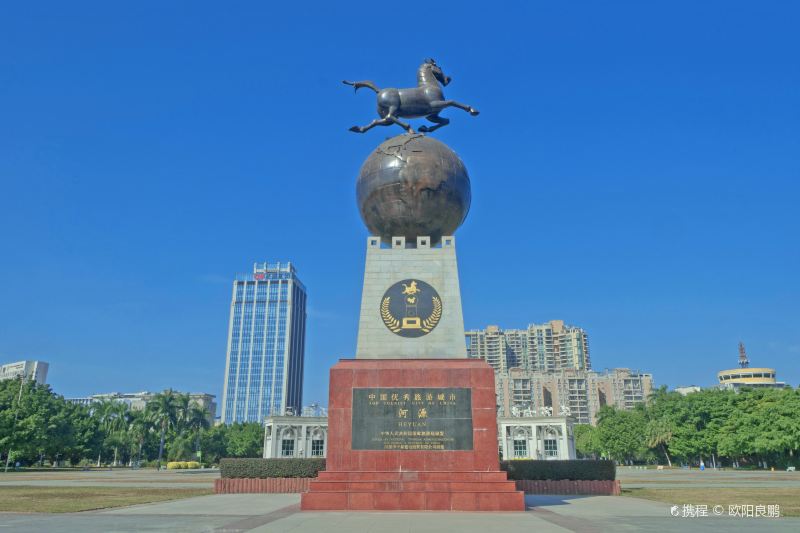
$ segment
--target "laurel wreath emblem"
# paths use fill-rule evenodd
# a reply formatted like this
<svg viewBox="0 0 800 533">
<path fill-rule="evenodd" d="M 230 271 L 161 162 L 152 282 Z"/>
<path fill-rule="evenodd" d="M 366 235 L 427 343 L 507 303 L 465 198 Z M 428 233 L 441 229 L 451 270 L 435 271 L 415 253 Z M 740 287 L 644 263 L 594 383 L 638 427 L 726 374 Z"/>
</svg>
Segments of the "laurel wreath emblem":
<svg viewBox="0 0 800 533">
<path fill-rule="evenodd" d="M 441 301 L 438 297 L 434 296 L 432 299 L 433 305 L 433 309 L 430 316 L 422 322 L 422 329 L 425 333 L 429 333 L 433 328 L 435 328 L 441 318 L 442 312 L 442 305 Z"/>
<path fill-rule="evenodd" d="M 386 296 L 382 301 L 380 308 L 381 318 L 388 329 L 395 333 L 399 332 L 402 329 L 400 320 L 394 317 L 389 309 L 391 298 L 390 296 Z M 443 306 L 439 297 L 435 296 L 432 299 L 433 308 L 429 317 L 423 320 L 421 330 L 428 333 L 436 327 L 441 319 Z"/>
<path fill-rule="evenodd" d="M 390 299 L 389 295 L 383 299 L 381 305 L 380 310 L 383 321 L 387 328 L 396 333 L 402 329 L 400 326 L 400 321 L 394 317 L 392 315 L 389 309 Z"/>
</svg>

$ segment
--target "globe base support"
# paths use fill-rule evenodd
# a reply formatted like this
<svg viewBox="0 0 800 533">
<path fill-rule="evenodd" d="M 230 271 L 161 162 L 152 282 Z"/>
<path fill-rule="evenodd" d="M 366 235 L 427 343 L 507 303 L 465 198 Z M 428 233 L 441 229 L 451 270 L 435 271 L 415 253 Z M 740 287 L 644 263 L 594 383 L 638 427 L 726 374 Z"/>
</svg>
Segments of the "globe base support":
<svg viewBox="0 0 800 533">
<path fill-rule="evenodd" d="M 431 246 L 431 237 L 419 236 L 414 243 L 401 236 L 391 238 L 389 247 L 381 246 L 381 237 L 374 236 L 367 238 L 367 249 L 356 355 L 356 359 L 443 359 L 466 358 L 463 320 L 454 236 L 442 236 L 440 247 Z"/>
</svg>

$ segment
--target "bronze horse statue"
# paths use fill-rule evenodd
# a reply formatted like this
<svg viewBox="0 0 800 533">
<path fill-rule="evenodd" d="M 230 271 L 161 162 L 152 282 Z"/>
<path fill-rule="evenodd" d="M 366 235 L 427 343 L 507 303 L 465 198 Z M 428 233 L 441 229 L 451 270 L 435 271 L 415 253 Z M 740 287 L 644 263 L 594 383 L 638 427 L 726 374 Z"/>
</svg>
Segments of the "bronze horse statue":
<svg viewBox="0 0 800 533">
<path fill-rule="evenodd" d="M 399 118 L 412 118 L 425 117 L 436 125 L 429 127 L 424 125 L 419 128 L 419 132 L 431 132 L 450 123 L 447 118 L 439 116 L 440 111 L 448 107 L 456 107 L 468 112 L 473 116 L 479 115 L 478 111 L 472 107 L 453 100 L 445 100 L 442 87 L 448 85 L 452 78 L 444 75 L 442 70 L 433 59 L 426 59 L 419 68 L 417 74 L 417 87 L 398 89 L 394 88 L 380 89 L 371 81 L 361 81 L 351 82 L 344 79 L 343 83 L 354 87 L 356 92 L 359 88 L 366 87 L 371 89 L 377 93 L 377 109 L 380 119 L 376 119 L 366 126 L 352 126 L 349 131 L 363 133 L 376 126 L 388 126 L 392 124 L 396 124 L 402 127 L 409 133 L 414 133 L 413 128 L 407 123 L 403 122 Z"/>
</svg>

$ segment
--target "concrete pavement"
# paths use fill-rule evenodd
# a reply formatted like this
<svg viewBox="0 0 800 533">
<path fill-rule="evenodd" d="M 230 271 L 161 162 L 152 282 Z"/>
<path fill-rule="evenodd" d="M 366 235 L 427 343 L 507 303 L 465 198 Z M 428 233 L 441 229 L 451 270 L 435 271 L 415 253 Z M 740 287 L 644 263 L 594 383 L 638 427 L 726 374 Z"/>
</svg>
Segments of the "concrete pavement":
<svg viewBox="0 0 800 533">
<path fill-rule="evenodd" d="M 758 528 L 759 532 L 800 531 L 800 518 L 765 519 L 701 518 L 677 518 L 671 516 L 669 504 L 625 497 L 593 496 L 530 496 L 525 499 L 530 509 L 524 513 L 346 512 L 299 512 L 299 494 L 242 494 L 238 495 L 214 495 L 100 511 L 54 515 L 0 513 L 0 531 L 6 528 L 21 532 L 116 532 L 161 531 L 184 532 L 293 532 L 336 533 L 340 532 L 415 533 L 451 531 L 485 533 L 492 531 L 537 533 L 566 532 L 592 533 L 610 531 L 657 531 L 661 533 L 695 531 L 751 531 Z"/>
<path fill-rule="evenodd" d="M 659 471 L 652 469 L 643 470 L 624 467 L 617 467 L 617 478 L 621 481 L 623 488 L 745 488 L 800 488 L 800 472 L 768 471 L 717 470 L 709 469 L 702 471 L 696 468 L 692 469 L 676 469 Z"/>
<path fill-rule="evenodd" d="M 0 486 L 35 486 L 58 487 L 96 487 L 103 486 L 157 488 L 213 488 L 215 479 L 219 478 L 219 469 L 157 471 L 150 469 L 133 470 L 129 469 L 117 469 L 115 470 L 95 470 L 66 472 L 62 471 L 50 472 L 13 472 L 0 475 Z"/>
</svg>

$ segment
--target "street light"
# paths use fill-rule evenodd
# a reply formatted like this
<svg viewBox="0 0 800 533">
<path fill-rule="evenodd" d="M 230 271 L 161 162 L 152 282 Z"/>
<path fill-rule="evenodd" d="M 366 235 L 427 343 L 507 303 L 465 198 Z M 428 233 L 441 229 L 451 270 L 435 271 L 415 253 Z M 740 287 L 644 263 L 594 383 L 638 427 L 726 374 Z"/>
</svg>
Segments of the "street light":
<svg viewBox="0 0 800 533">
<path fill-rule="evenodd" d="M 12 427 L 12 437 L 16 426 L 16 422 L 18 417 L 19 409 L 20 404 L 22 395 L 24 379 L 24 374 L 20 374 L 20 386 L 17 401 L 17 409 L 15 410 L 14 421 Z M 7 473 L 9 467 L 11 450 L 11 442 L 9 442 L 9 448 L 7 453 L 7 457 L 5 465 L 5 473 Z"/>
</svg>

